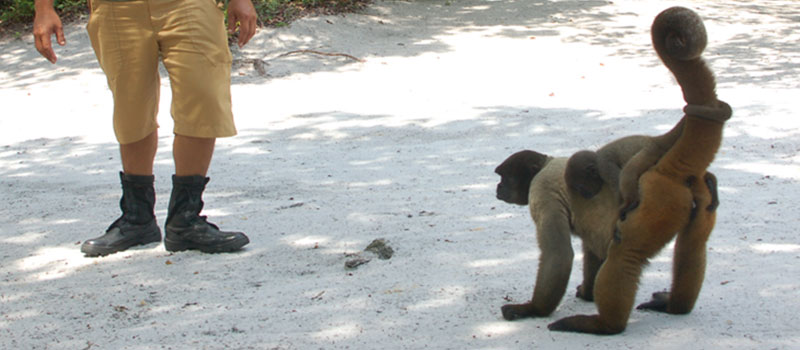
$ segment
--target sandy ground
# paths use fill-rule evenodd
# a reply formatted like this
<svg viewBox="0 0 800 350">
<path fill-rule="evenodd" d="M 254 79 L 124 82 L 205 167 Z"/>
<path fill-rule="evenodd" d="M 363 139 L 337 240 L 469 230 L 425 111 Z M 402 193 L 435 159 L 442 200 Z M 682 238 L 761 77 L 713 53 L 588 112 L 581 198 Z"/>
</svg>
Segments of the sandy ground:
<svg viewBox="0 0 800 350">
<path fill-rule="evenodd" d="M 35 52 L 30 34 L 0 42 L 0 346 L 6 349 L 626 349 L 796 349 L 800 347 L 800 240 L 797 227 L 800 222 L 800 94 L 800 10 L 794 1 L 696 1 L 689 4 L 705 18 L 711 41 L 705 55 L 717 74 L 719 95 L 734 107 L 735 116 L 726 126 L 724 143 L 711 170 L 719 176 L 722 203 L 709 246 L 707 277 L 695 311 L 685 317 L 634 311 L 625 334 L 605 337 L 548 332 L 546 325 L 562 316 L 596 312 L 593 304 L 577 300 L 571 293 L 581 280 L 579 242 L 568 294 L 551 317 L 506 323 L 499 313 L 502 304 L 530 299 L 539 253 L 527 209 L 496 201 L 494 167 L 508 155 L 524 148 L 559 156 L 599 146 L 624 135 L 662 133 L 678 120 L 683 103 L 679 89 L 650 48 L 649 26 L 656 13 L 678 2 L 616 1 L 378 1 L 362 14 L 308 18 L 284 28 L 262 30 L 244 50 L 237 50 L 233 81 L 234 105 L 240 136 L 218 141 L 204 212 L 223 227 L 247 232 L 253 243 L 237 254 L 167 253 L 160 243 L 96 259 L 81 257 L 80 242 L 100 234 L 117 215 L 119 158 L 110 123 L 111 99 L 81 23 L 67 27 L 68 46 L 58 49 L 59 63 L 51 66 Z M 168 80 L 163 79 L 160 148 L 155 169 L 158 221 L 164 223 L 172 171 Z M 666 248 L 644 273 L 636 303 L 669 286 L 671 248 Z M 347 271 L 343 263 L 376 238 L 386 238 L 396 254 Z M 303 53 L 284 55 L 299 49 L 351 55 L 325 56 Z"/>
</svg>

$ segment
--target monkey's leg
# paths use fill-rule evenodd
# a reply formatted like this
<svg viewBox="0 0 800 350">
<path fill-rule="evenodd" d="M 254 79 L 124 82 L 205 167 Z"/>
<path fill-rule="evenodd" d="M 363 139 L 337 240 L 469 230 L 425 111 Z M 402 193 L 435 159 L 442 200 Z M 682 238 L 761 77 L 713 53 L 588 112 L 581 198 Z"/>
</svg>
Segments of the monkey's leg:
<svg viewBox="0 0 800 350">
<path fill-rule="evenodd" d="M 596 256 L 592 251 L 585 246 L 583 248 L 583 283 L 578 287 L 576 296 L 587 301 L 594 301 L 594 287 L 596 276 L 603 262 L 603 260 Z"/>
<path fill-rule="evenodd" d="M 599 270 L 596 279 L 594 289 L 594 298 L 600 314 L 594 315 L 580 315 L 563 318 L 547 327 L 551 330 L 598 334 L 616 334 L 621 332 L 625 329 L 633 304 L 642 267 L 647 259 L 639 257 L 632 256 L 630 247 L 624 247 L 624 241 L 619 243 L 614 241 L 609 249 L 608 257 Z"/>
<path fill-rule="evenodd" d="M 716 187 L 708 185 L 709 176 L 705 176 L 705 183 L 695 184 L 692 189 L 695 194 L 695 212 L 691 221 L 686 229 L 678 233 L 676 241 L 673 262 L 673 279 L 671 291 L 654 293 L 652 300 L 637 307 L 637 309 L 644 309 L 675 314 L 685 314 L 691 312 L 698 296 L 703 282 L 706 263 L 706 243 L 714 226 L 716 213 L 712 204 L 716 199 L 714 194 Z"/>
<path fill-rule="evenodd" d="M 619 222 L 621 241 L 613 240 L 609 248 L 608 256 L 597 275 L 594 291 L 595 303 L 598 309 L 598 315 L 589 316 L 581 315 L 564 318 L 548 326 L 550 330 L 603 334 L 615 334 L 624 331 L 633 305 L 641 272 L 648 259 L 654 255 L 675 236 L 675 232 L 685 227 L 691 212 L 692 193 L 685 185 L 651 171 L 642 176 L 642 200 L 640 206 L 628 215 L 627 220 Z"/>
<path fill-rule="evenodd" d="M 656 245 L 641 242 L 634 237 L 650 237 L 656 242 L 666 244 L 673 236 L 656 231 L 631 231 L 636 227 L 646 227 L 641 225 L 636 225 L 636 220 L 643 220 L 638 215 L 628 217 L 627 225 L 622 226 L 623 237 L 621 241 L 613 241 L 610 246 L 607 259 L 602 265 L 597 275 L 594 288 L 594 299 L 599 314 L 590 316 L 581 315 L 564 318 L 548 326 L 550 330 L 588 333 L 597 334 L 616 334 L 625 330 L 634 302 L 640 277 L 643 267 L 647 262 L 648 257 L 653 255 L 661 248 Z M 648 213 L 639 208 L 634 214 L 644 215 Z"/>
<path fill-rule="evenodd" d="M 504 305 L 501 309 L 504 318 L 509 321 L 528 317 L 540 317 L 549 315 L 555 310 L 566 291 L 571 271 L 574 254 L 571 244 L 569 223 L 562 213 L 550 213 L 537 222 L 537 239 L 541 253 L 532 300 L 528 303 Z"/>
</svg>

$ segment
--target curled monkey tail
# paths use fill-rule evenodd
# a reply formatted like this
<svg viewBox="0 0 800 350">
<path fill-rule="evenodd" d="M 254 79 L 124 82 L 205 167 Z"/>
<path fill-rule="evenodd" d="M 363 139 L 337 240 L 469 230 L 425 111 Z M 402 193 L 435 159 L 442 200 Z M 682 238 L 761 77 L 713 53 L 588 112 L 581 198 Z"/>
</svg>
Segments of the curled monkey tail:
<svg viewBox="0 0 800 350">
<path fill-rule="evenodd" d="M 714 74 L 701 57 L 707 43 L 706 30 L 700 17 L 690 9 L 679 7 L 672 7 L 660 13 L 655 19 L 651 28 L 652 39 L 655 50 L 664 64 L 673 74 L 681 87 L 687 106 L 684 110 L 687 115 L 681 135 L 662 160 L 661 164 L 670 168 L 678 173 L 686 174 L 705 170 L 712 161 L 721 141 L 723 123 L 733 114 L 729 105 L 717 99 Z"/>
<path fill-rule="evenodd" d="M 691 105 L 704 105 L 712 107 L 716 106 L 715 78 L 712 72 L 703 60 L 701 56 L 707 44 L 707 37 L 706 30 L 700 17 L 694 11 L 681 7 L 672 7 L 660 13 L 655 19 L 651 28 L 652 39 L 655 50 L 665 65 L 674 75 L 682 89 L 685 101 Z"/>
</svg>

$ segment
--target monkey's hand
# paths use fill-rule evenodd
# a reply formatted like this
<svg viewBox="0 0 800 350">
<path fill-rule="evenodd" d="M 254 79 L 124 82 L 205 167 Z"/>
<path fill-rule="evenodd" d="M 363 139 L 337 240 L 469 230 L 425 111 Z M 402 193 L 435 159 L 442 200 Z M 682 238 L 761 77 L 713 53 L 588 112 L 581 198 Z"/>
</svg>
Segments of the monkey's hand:
<svg viewBox="0 0 800 350">
<path fill-rule="evenodd" d="M 531 303 L 527 303 L 525 304 L 508 304 L 501 307 L 502 314 L 504 319 L 509 321 L 513 321 L 518 319 L 541 316 L 545 315 L 539 315 L 533 308 Z"/>
<path fill-rule="evenodd" d="M 621 207 L 619 215 L 619 219 L 622 221 L 626 220 L 627 216 L 628 213 L 634 210 L 638 207 L 640 203 L 638 199 L 634 200 L 631 200 L 624 202 L 625 204 Z"/>
<path fill-rule="evenodd" d="M 588 333 L 600 335 L 608 335 L 621 333 L 625 329 L 625 325 L 610 326 L 601 321 L 599 315 L 576 315 L 574 316 L 566 317 L 559 320 L 548 325 L 548 329 L 552 331 L 569 332 L 575 332 Z"/>
<path fill-rule="evenodd" d="M 525 309 L 523 308 L 524 304 L 508 304 L 501 307 L 502 315 L 505 320 L 511 321 L 523 318 L 529 317 Z"/>
<path fill-rule="evenodd" d="M 704 180 L 710 192 L 712 199 L 710 205 L 705 209 L 711 212 L 716 210 L 720 203 L 719 201 L 717 180 L 716 176 L 712 172 L 707 172 L 704 178 Z"/>
<path fill-rule="evenodd" d="M 649 310 L 658 312 L 662 312 L 666 313 L 670 298 L 670 292 L 657 292 L 652 294 L 652 299 L 648 302 L 641 304 L 637 306 L 637 310 Z"/>
</svg>

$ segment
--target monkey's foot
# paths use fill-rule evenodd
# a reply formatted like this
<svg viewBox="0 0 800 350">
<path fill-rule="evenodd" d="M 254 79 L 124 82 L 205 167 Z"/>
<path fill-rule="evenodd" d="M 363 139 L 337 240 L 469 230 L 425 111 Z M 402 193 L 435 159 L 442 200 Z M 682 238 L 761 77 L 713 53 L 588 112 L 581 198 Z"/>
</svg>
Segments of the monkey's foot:
<svg viewBox="0 0 800 350">
<path fill-rule="evenodd" d="M 670 292 L 657 292 L 652 294 L 652 299 L 645 303 L 641 304 L 637 306 L 637 310 L 647 310 L 666 313 L 670 298 Z"/>
<path fill-rule="evenodd" d="M 577 287 L 576 297 L 577 297 L 584 300 L 590 302 L 594 302 L 593 293 L 591 289 L 587 291 L 583 284 Z"/>
</svg>

